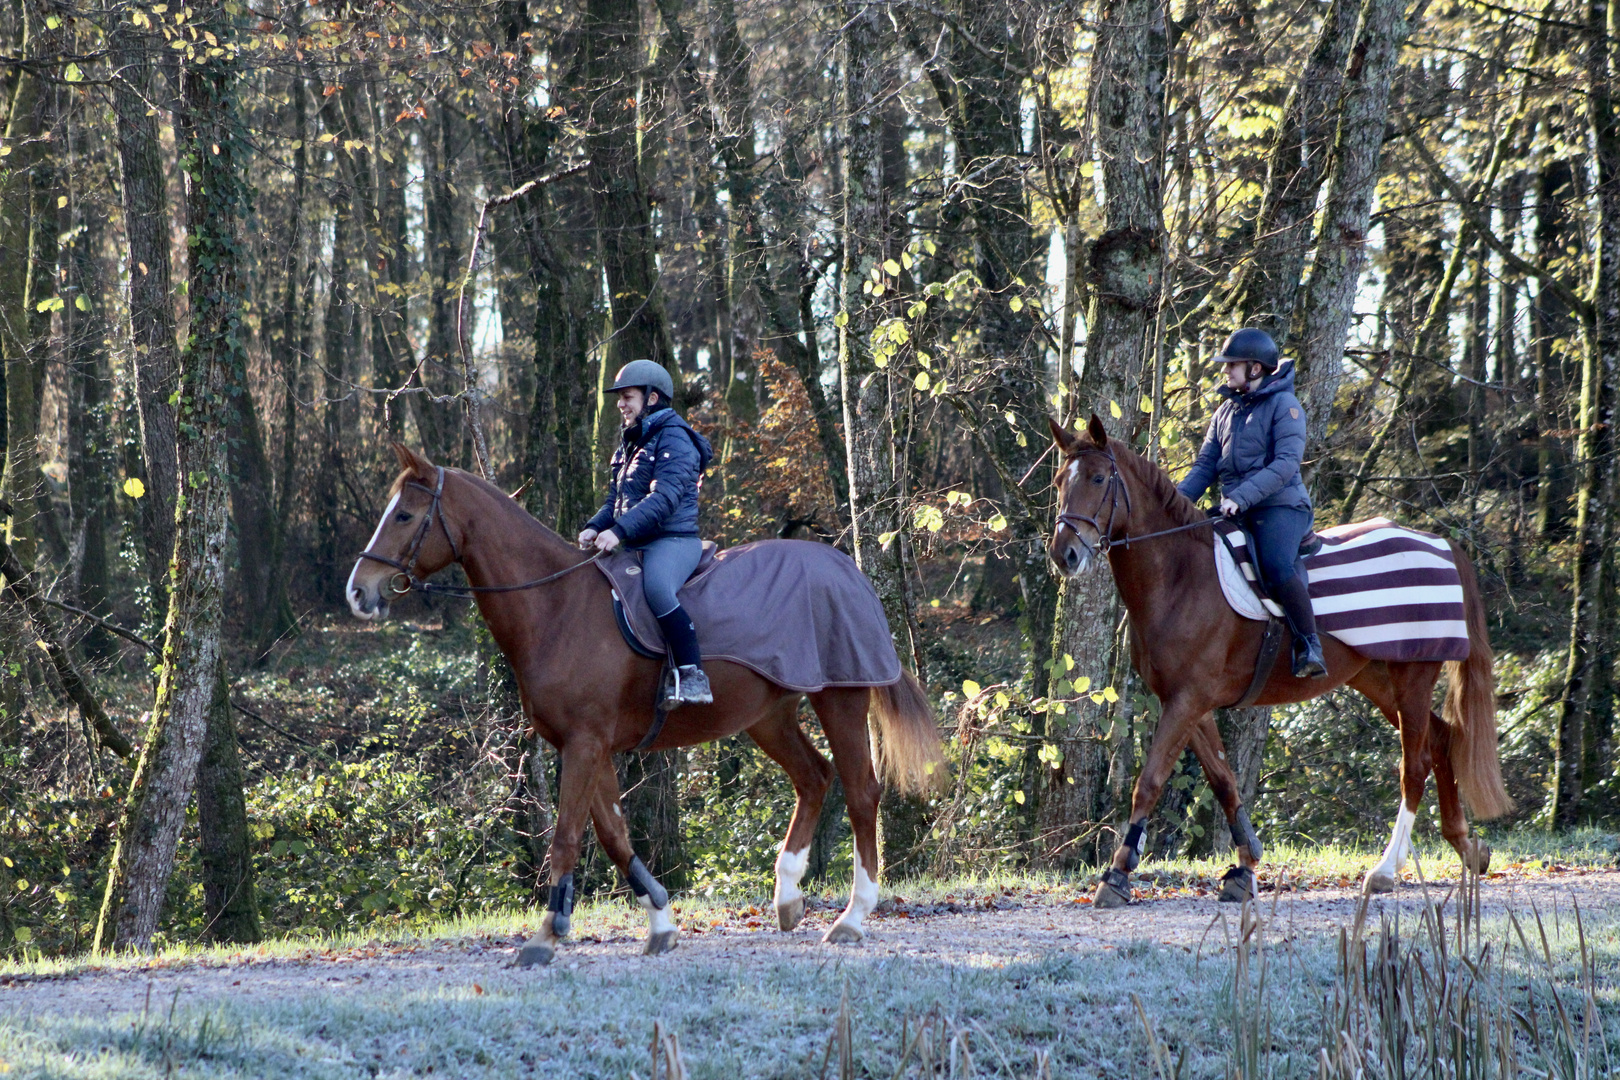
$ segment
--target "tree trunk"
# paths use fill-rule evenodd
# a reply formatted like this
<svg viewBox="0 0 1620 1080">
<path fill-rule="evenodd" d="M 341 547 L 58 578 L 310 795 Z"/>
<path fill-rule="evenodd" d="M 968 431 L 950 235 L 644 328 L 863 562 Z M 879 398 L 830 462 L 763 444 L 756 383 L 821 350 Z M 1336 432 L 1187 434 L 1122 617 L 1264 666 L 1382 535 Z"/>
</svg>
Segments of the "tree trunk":
<svg viewBox="0 0 1620 1080">
<path fill-rule="evenodd" d="M 112 472 L 108 418 L 104 415 L 103 382 L 107 376 L 106 342 L 110 332 L 104 313 L 108 298 L 103 292 L 99 260 L 104 228 L 99 206 L 76 201 L 67 206 L 65 234 L 83 227 L 70 251 L 69 268 L 72 301 L 64 306 L 63 325 L 70 368 L 67 429 L 69 480 L 73 534 L 72 585 L 70 594 L 79 605 L 97 614 L 106 614 L 110 573 L 106 532 Z M 99 659 L 116 649 L 110 634 L 93 624 L 85 632 L 80 644 L 86 655 Z"/>
<path fill-rule="evenodd" d="M 29 67 L 18 70 L 3 142 L 11 151 L 0 179 L 0 312 L 0 356 L 5 368 L 5 460 L 0 492 L 11 507 L 5 537 L 25 570 L 33 570 L 36 558 L 35 504 L 39 482 L 38 439 L 40 407 L 39 393 L 46 343 L 37 339 L 41 329 L 38 262 L 44 231 L 56 236 L 54 209 L 46 221 L 39 221 L 39 172 L 47 166 L 48 103 L 54 94 Z M 32 59 L 39 51 L 41 30 L 34 7 L 21 6 L 21 54 Z M 45 314 L 44 329 L 48 338 L 49 315 Z"/>
<path fill-rule="evenodd" d="M 668 345 L 653 259 L 651 209 L 641 173 L 638 151 L 635 73 L 640 71 L 641 30 L 638 5 L 632 0 L 587 0 L 581 36 L 586 103 L 589 112 L 585 145 L 591 162 L 587 175 L 593 198 L 614 336 L 606 351 L 611 369 L 638 358 L 650 358 L 676 373 L 676 360 Z"/>
<path fill-rule="evenodd" d="M 1615 645 L 1603 632 L 1614 585 L 1605 582 L 1605 556 L 1612 539 L 1617 470 L 1613 428 L 1615 396 L 1620 392 L 1620 118 L 1615 111 L 1613 54 L 1617 12 L 1613 0 L 1590 0 L 1585 35 L 1588 116 L 1595 153 L 1598 207 L 1597 241 L 1593 264 L 1591 320 L 1586 328 L 1577 451 L 1580 481 L 1577 494 L 1570 643 L 1558 720 L 1552 819 L 1560 828 L 1575 824 L 1579 818 L 1587 768 L 1610 733 L 1603 728 L 1612 722 L 1610 699 Z"/>
<path fill-rule="evenodd" d="M 223 652 L 217 659 L 214 685 L 207 716 L 205 741 L 198 768 L 197 794 L 204 901 L 208 938 L 221 943 L 253 943 L 263 936 L 257 905 L 243 781 L 234 711 L 230 699 L 230 680 Z"/>
<path fill-rule="evenodd" d="M 1382 151 L 1388 118 L 1390 90 L 1399 52 L 1408 34 L 1404 0 L 1363 0 L 1340 107 L 1331 178 L 1316 243 L 1316 252 L 1300 318 L 1302 330 L 1298 362 L 1298 386 L 1307 421 L 1307 454 L 1317 453 L 1333 413 L 1355 294 L 1365 265 L 1371 203 L 1381 171 Z"/>
<path fill-rule="evenodd" d="M 1287 343 L 1298 298 L 1320 188 L 1328 173 L 1345 64 L 1356 23 L 1356 8 L 1351 0 L 1329 0 L 1317 38 L 1299 82 L 1291 90 L 1268 158 L 1266 188 L 1256 223 L 1254 248 L 1227 303 L 1235 325 L 1255 326 L 1267 331 L 1282 349 Z"/>
<path fill-rule="evenodd" d="M 190 336 L 180 364 L 176 458 L 181 485 L 176 506 L 171 585 L 160 680 L 142 750 L 121 817 L 95 940 L 96 949 L 151 947 L 204 744 L 219 673 L 223 608 L 223 569 L 228 497 L 226 436 L 230 385 L 244 370 L 239 226 L 248 209 L 247 171 L 252 151 L 244 139 L 234 110 L 235 70 L 227 55 L 203 66 L 189 60 L 182 67 L 178 133 L 187 167 L 188 238 L 193 255 L 188 287 L 191 316 Z M 230 36 L 224 19 L 213 11 L 198 21 L 218 35 Z"/>
<path fill-rule="evenodd" d="M 170 217 L 166 195 L 165 166 L 157 134 L 158 119 L 147 103 L 158 98 L 150 57 L 164 51 L 152 35 L 137 33 L 126 17 L 115 17 L 109 36 L 110 60 L 121 74 L 111 89 L 119 164 L 129 294 L 128 303 L 146 495 L 139 502 L 142 546 L 154 613 L 167 607 L 168 565 L 174 549 L 177 433 L 172 399 L 177 387 L 176 334 L 171 298 Z"/>
<path fill-rule="evenodd" d="M 1077 391 L 1079 419 L 1093 412 L 1105 417 L 1113 438 L 1131 439 L 1129 424 L 1144 383 L 1145 339 L 1160 298 L 1162 263 L 1161 164 L 1169 38 L 1164 0 L 1106 0 L 1099 23 L 1089 88 L 1095 145 L 1102 164 L 1105 230 L 1090 249 L 1092 282 L 1084 365 Z M 1134 767 L 1122 675 L 1128 665 L 1115 648 L 1119 604 L 1111 575 L 1098 572 L 1063 581 L 1052 643 L 1053 670 L 1067 675 L 1053 689 L 1053 696 L 1079 698 L 1066 712 L 1048 712 L 1049 734 L 1063 757 L 1045 773 L 1041 828 L 1048 859 L 1061 866 L 1093 861 L 1113 849 L 1112 839 L 1096 831 L 1116 810 L 1115 802 Z M 1120 702 L 1095 704 L 1074 692 L 1069 680 L 1087 676 L 1098 691 L 1120 677 Z"/>
</svg>

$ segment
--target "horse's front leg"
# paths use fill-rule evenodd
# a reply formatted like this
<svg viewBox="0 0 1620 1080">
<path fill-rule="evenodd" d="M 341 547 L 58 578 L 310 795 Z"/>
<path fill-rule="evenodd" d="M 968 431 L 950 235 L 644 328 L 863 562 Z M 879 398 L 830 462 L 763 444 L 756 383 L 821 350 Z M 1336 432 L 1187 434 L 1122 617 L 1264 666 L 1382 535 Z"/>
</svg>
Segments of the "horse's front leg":
<svg viewBox="0 0 1620 1080">
<path fill-rule="evenodd" d="M 556 821 L 550 853 L 550 894 L 547 913 L 542 919 L 539 932 L 519 950 L 515 966 L 525 967 L 549 963 L 555 955 L 556 944 L 567 934 L 574 904 L 574 872 L 580 855 L 585 825 L 590 815 L 591 802 L 602 768 L 611 764 L 606 744 L 576 737 L 560 748 L 560 786 Z"/>
<path fill-rule="evenodd" d="M 668 911 L 669 897 L 667 890 L 656 880 L 634 851 L 622 811 L 618 781 L 610 758 L 603 765 L 592 799 L 592 817 L 598 841 L 629 883 L 638 903 L 649 915 L 649 935 L 644 951 L 646 955 L 658 955 L 672 950 L 676 947 L 677 929 Z"/>
<path fill-rule="evenodd" d="M 1129 873 L 1137 867 L 1145 848 L 1147 819 L 1162 792 L 1174 764 L 1200 722 L 1210 716 L 1210 709 L 1184 703 L 1178 699 L 1173 699 L 1165 706 L 1142 770 L 1136 781 L 1128 827 L 1122 842 L 1114 854 L 1110 868 L 1104 871 L 1094 896 L 1094 907 L 1102 909 L 1124 906 L 1130 899 Z"/>
</svg>

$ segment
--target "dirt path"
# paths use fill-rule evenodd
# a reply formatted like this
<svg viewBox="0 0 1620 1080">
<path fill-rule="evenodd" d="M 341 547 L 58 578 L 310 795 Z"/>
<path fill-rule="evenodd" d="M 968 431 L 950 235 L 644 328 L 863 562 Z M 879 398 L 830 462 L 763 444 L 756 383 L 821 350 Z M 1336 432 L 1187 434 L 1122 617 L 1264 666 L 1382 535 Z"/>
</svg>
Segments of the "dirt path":
<svg viewBox="0 0 1620 1080">
<path fill-rule="evenodd" d="M 583 936 L 565 945 L 551 969 L 512 969 L 518 936 L 370 947 L 269 958 L 248 953 L 222 963 L 187 962 L 88 970 L 62 977 L 0 980 L 0 1014 L 104 1016 L 170 1006 L 206 1006 L 233 1001 L 263 1003 L 355 988 L 368 996 L 406 994 L 454 982 L 487 991 L 516 990 L 562 976 L 621 976 L 650 965 L 766 964 L 797 959 L 812 964 L 853 952 L 872 962 L 887 957 L 936 958 L 944 963 L 991 967 L 1067 954 L 1094 954 L 1123 948 L 1218 952 L 1237 923 L 1238 910 L 1207 895 L 1150 897 L 1119 911 L 1097 912 L 1072 892 L 1037 893 L 1010 890 L 932 903 L 890 900 L 871 918 L 869 940 L 857 946 L 825 947 L 819 939 L 838 912 L 831 904 L 814 908 L 796 933 L 778 933 L 771 912 L 745 908 L 715 919 L 712 908 L 676 914 L 682 933 L 680 947 L 670 956 L 649 960 L 640 955 L 641 924 L 627 920 L 609 929 L 602 920 L 583 919 Z M 1620 870 L 1577 871 L 1486 881 L 1481 896 L 1487 917 L 1537 908 L 1550 922 L 1571 919 L 1575 902 L 1594 923 L 1620 920 Z M 1354 917 L 1358 893 L 1352 887 L 1262 893 L 1260 911 L 1273 941 L 1326 939 Z M 1421 911 L 1422 891 L 1408 884 L 1395 895 L 1373 899 L 1369 920 L 1375 927 L 1384 912 L 1410 919 Z M 1430 886 L 1435 900 L 1446 894 L 1449 882 Z"/>
</svg>

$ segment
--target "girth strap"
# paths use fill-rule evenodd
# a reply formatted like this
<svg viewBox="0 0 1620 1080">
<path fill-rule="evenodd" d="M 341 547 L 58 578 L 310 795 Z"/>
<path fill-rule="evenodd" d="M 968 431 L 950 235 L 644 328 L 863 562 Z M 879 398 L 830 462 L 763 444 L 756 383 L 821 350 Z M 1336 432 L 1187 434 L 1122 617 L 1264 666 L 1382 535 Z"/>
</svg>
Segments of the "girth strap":
<svg viewBox="0 0 1620 1080">
<path fill-rule="evenodd" d="M 1281 649 L 1283 634 L 1283 623 L 1275 618 L 1268 618 L 1266 628 L 1262 638 L 1254 672 L 1250 685 L 1242 697 L 1228 708 L 1246 708 L 1253 704 L 1261 694 L 1270 677 Z"/>
</svg>

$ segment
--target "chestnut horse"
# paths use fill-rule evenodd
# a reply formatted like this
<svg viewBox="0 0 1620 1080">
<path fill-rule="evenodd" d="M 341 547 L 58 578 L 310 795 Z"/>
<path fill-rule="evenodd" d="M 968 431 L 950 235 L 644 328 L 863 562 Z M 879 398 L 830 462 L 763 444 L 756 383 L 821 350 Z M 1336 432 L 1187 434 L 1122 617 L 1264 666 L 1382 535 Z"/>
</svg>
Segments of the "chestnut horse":
<svg viewBox="0 0 1620 1080">
<path fill-rule="evenodd" d="M 1061 572 L 1071 577 L 1094 568 L 1105 553 L 1129 616 L 1131 659 L 1145 686 L 1162 704 L 1162 715 L 1134 790 L 1128 829 L 1096 891 L 1096 907 L 1115 907 L 1130 901 L 1129 880 L 1143 850 L 1145 822 L 1184 747 L 1191 745 L 1228 820 L 1239 862 L 1226 873 L 1221 900 L 1251 898 L 1262 847 L 1239 797 L 1212 713 L 1241 699 L 1253 679 L 1265 624 L 1236 615 L 1223 597 L 1204 514 L 1177 490 L 1166 471 L 1110 438 L 1095 415 L 1086 433 L 1075 435 L 1051 420 L 1053 438 L 1065 457 L 1058 480 L 1060 515 L 1047 551 Z M 1412 826 L 1431 771 L 1436 779 L 1442 833 L 1472 871 L 1485 872 L 1491 850 L 1470 835 L 1458 791 L 1479 818 L 1498 817 L 1512 808 L 1503 785 L 1498 757 L 1492 663 L 1483 604 L 1473 567 L 1460 547 L 1451 545 L 1464 590 L 1470 653 L 1465 661 L 1449 663 L 1444 720 L 1432 711 L 1432 696 L 1442 663 L 1370 661 L 1327 634 L 1322 637 L 1329 675 L 1322 679 L 1295 679 L 1287 662 L 1287 643 L 1255 705 L 1298 703 L 1347 684 L 1365 695 L 1400 732 L 1402 805 L 1382 860 L 1366 877 L 1368 891 L 1390 891 L 1409 853 Z"/>
<path fill-rule="evenodd" d="M 573 902 L 573 878 L 588 817 L 604 850 L 623 873 L 650 919 L 647 955 L 674 948 L 677 927 L 667 912 L 668 894 L 634 854 L 623 819 L 612 755 L 637 748 L 651 729 L 662 664 L 632 652 L 617 629 L 608 580 L 594 569 L 574 572 L 592 561 L 493 485 L 460 470 L 439 468 L 416 452 L 394 444 L 402 471 L 366 552 L 358 559 L 345 588 L 352 613 L 368 621 L 386 616 L 389 602 L 452 562 L 460 561 L 485 622 L 516 676 L 530 729 L 558 748 L 561 766 L 560 791 L 550 857 L 550 901 L 539 932 L 517 954 L 520 966 L 549 962 L 568 928 Z M 889 687 L 828 688 L 809 695 L 842 782 L 854 838 L 854 885 L 847 907 L 824 937 L 831 943 L 861 940 L 864 920 L 878 902 L 876 816 L 882 788 L 873 761 L 901 789 L 919 791 L 945 776 L 939 735 L 925 693 L 910 673 Z M 834 768 L 807 738 L 796 720 L 802 693 L 785 689 L 738 664 L 710 661 L 715 704 L 675 708 L 649 749 L 693 746 L 743 731 L 788 773 L 796 793 L 795 810 L 776 865 L 775 905 L 782 931 L 794 929 L 806 909 L 800 884 L 808 864 L 808 851 Z M 869 737 L 869 713 L 878 738 Z"/>
</svg>

